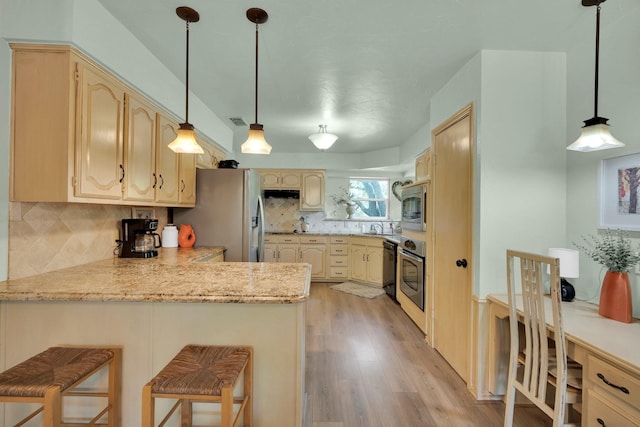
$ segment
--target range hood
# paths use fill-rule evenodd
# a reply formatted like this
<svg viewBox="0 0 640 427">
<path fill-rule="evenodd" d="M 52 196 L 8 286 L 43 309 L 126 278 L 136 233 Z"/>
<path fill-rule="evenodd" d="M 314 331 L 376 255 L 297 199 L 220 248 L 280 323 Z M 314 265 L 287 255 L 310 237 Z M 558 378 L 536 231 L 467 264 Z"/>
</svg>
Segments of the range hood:
<svg viewBox="0 0 640 427">
<path fill-rule="evenodd" d="M 300 199 L 300 194 L 299 190 L 275 190 L 271 189 L 269 190 L 264 190 L 264 198 L 277 198 L 296 199 Z"/>
</svg>

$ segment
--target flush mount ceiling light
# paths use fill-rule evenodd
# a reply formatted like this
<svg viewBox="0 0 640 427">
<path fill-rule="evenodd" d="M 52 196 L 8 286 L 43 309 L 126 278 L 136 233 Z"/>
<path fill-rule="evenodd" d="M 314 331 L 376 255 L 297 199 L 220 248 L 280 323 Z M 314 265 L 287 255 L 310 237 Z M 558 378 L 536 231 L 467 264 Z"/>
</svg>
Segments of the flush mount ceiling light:
<svg viewBox="0 0 640 427">
<path fill-rule="evenodd" d="M 598 116 L 598 88 L 599 66 L 599 47 L 600 25 L 600 4 L 607 0 L 582 0 L 582 5 L 587 7 L 592 6 L 596 6 L 597 10 L 596 17 L 595 67 L 594 111 L 594 117 L 584 121 L 584 125 L 580 136 L 576 141 L 567 147 L 568 150 L 587 152 L 613 148 L 624 147 L 624 144 L 612 136 L 607 123 L 608 119 Z"/>
<path fill-rule="evenodd" d="M 176 15 L 186 22 L 186 107 L 185 122 L 180 124 L 177 137 L 168 146 L 171 150 L 177 153 L 191 153 L 202 154 L 204 151 L 197 142 L 195 138 L 194 126 L 190 123 L 188 118 L 189 108 L 189 22 L 199 22 L 199 16 L 198 12 L 191 8 L 184 6 L 176 8 Z"/>
<path fill-rule="evenodd" d="M 251 154 L 270 154 L 272 148 L 267 142 L 264 137 L 263 125 L 258 123 L 258 30 L 259 24 L 265 23 L 268 19 L 268 14 L 263 10 L 259 8 L 251 8 L 246 11 L 246 16 L 248 20 L 254 23 L 256 28 L 255 33 L 256 46 L 255 57 L 255 122 L 250 125 L 249 134 L 248 139 L 241 145 L 241 152 Z"/>
<path fill-rule="evenodd" d="M 331 147 L 335 142 L 338 138 L 338 136 L 326 132 L 326 125 L 321 124 L 319 127 L 319 132 L 309 135 L 309 138 L 316 147 L 321 150 L 325 150 Z"/>
</svg>

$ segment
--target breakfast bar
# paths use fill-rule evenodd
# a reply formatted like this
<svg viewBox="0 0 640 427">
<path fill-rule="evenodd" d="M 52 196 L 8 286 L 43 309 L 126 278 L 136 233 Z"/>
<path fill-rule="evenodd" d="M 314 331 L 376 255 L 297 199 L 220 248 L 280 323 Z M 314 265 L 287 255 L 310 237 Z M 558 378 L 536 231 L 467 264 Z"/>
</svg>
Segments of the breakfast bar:
<svg viewBox="0 0 640 427">
<path fill-rule="evenodd" d="M 34 276 L 0 283 L 0 369 L 5 369 L 53 345 L 106 345 L 121 346 L 123 350 L 122 385 L 122 426 L 138 426 L 141 421 L 141 389 L 185 344 L 248 345 L 254 348 L 254 421 L 256 426 L 301 426 L 303 416 L 305 337 L 305 304 L 309 294 L 310 265 L 299 263 L 221 263 L 222 248 L 162 248 L 158 257 L 150 259 L 116 258 Z M 13 405 L 6 408 L 2 425 L 12 425 L 24 412 Z"/>
</svg>

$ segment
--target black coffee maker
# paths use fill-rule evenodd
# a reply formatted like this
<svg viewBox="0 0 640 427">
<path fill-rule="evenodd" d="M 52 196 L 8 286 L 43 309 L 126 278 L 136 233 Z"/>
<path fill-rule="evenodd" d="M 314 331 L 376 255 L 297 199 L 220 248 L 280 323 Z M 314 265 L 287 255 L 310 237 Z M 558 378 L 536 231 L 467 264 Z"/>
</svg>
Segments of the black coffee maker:
<svg viewBox="0 0 640 427">
<path fill-rule="evenodd" d="M 161 240 L 159 235 L 155 232 L 158 227 L 158 219 L 122 219 L 122 244 L 119 256 L 123 258 L 147 258 L 156 257 L 158 254 L 157 248 L 161 247 Z"/>
</svg>

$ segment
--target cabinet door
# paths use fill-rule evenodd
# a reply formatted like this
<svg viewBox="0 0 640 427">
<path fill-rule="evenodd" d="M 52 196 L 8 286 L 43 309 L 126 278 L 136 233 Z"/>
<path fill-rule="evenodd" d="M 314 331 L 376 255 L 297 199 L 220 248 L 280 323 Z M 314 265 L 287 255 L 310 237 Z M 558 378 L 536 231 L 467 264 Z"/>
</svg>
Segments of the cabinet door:
<svg viewBox="0 0 640 427">
<path fill-rule="evenodd" d="M 355 280 L 366 281 L 367 279 L 366 247 L 358 245 L 352 245 L 350 248 L 350 257 L 349 264 L 350 278 Z"/>
<path fill-rule="evenodd" d="M 382 269 L 383 263 L 383 248 L 368 248 L 366 257 L 367 263 L 367 282 L 375 284 L 382 286 L 383 280 L 383 273 Z"/>
<path fill-rule="evenodd" d="M 267 262 L 277 262 L 277 245 L 273 244 L 265 244 L 263 249 L 264 253 L 264 261 Z"/>
<path fill-rule="evenodd" d="M 153 202 L 155 198 L 155 191 L 158 184 L 158 178 L 156 174 L 156 114 L 152 106 L 132 95 L 126 94 L 126 100 L 125 145 L 124 165 L 125 173 L 124 199 L 149 202 Z"/>
<path fill-rule="evenodd" d="M 429 147 L 423 154 L 416 159 L 415 168 L 415 173 L 416 181 L 422 181 L 430 178 L 431 168 L 431 150 Z"/>
<path fill-rule="evenodd" d="M 325 176 L 323 172 L 318 171 L 316 172 L 302 173 L 302 180 L 300 204 L 300 210 L 311 211 L 324 211 L 325 181 Z"/>
<path fill-rule="evenodd" d="M 295 263 L 299 262 L 298 259 L 298 255 L 299 245 L 295 244 L 286 244 L 282 245 L 278 245 L 278 262 L 291 263 Z"/>
<path fill-rule="evenodd" d="M 167 147 L 177 136 L 178 124 L 167 118 L 158 114 L 157 125 L 158 131 L 156 157 L 156 174 L 158 181 L 156 188 L 156 201 L 160 203 L 177 204 L 179 197 L 179 183 L 178 170 L 179 168 L 178 155 Z"/>
<path fill-rule="evenodd" d="M 290 189 L 299 190 L 301 187 L 301 174 L 298 172 L 290 172 L 282 171 L 280 175 L 280 188 L 285 189 Z"/>
<path fill-rule="evenodd" d="M 326 278 L 326 246 L 322 245 L 300 245 L 300 262 L 308 263 L 312 265 L 311 276 L 313 278 Z"/>
<path fill-rule="evenodd" d="M 196 155 L 187 153 L 178 153 L 179 163 L 179 176 L 180 180 L 179 197 L 179 204 L 182 206 L 194 206 L 196 198 Z"/>
<path fill-rule="evenodd" d="M 125 172 L 123 161 L 123 134 L 124 92 L 123 87 L 117 84 L 89 66 L 79 64 L 78 107 L 76 113 L 77 149 L 76 153 L 77 171 L 77 183 L 74 195 L 81 197 L 91 197 L 107 199 L 122 199 L 122 184 Z"/>
<path fill-rule="evenodd" d="M 279 173 L 275 172 L 261 172 L 263 188 L 266 189 L 275 189 L 279 188 L 280 182 L 280 177 Z"/>
</svg>

